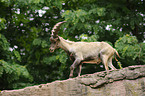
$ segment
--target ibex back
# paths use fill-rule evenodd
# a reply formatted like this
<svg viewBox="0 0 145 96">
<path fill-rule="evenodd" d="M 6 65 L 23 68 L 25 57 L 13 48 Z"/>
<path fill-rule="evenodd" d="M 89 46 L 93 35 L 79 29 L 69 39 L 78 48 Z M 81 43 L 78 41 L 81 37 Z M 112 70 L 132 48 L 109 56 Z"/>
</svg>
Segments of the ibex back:
<svg viewBox="0 0 145 96">
<path fill-rule="evenodd" d="M 65 23 L 65 21 L 62 22 L 60 22 L 56 24 L 52 30 L 51 38 L 50 39 L 51 43 L 50 52 L 55 52 L 53 51 L 57 48 L 61 48 L 67 52 L 72 60 L 74 61 L 70 68 L 70 77 L 73 77 L 73 72 L 76 67 L 80 68 L 79 69 L 78 72 L 78 76 L 80 76 L 81 72 L 82 63 L 95 63 L 97 64 L 101 62 L 101 60 L 104 65 L 107 72 L 108 74 L 109 70 L 108 66 L 113 70 L 117 69 L 112 65 L 112 59 L 115 54 L 119 57 L 119 55 L 117 51 L 111 46 L 108 43 L 104 42 L 75 42 L 63 39 L 63 38 L 57 35 L 58 32 L 61 24 Z"/>
</svg>

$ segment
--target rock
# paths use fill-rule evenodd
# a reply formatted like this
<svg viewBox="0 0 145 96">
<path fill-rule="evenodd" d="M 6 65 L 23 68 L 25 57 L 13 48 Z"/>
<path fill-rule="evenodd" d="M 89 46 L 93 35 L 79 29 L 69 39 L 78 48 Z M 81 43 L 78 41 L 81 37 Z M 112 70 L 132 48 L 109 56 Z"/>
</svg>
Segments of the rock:
<svg viewBox="0 0 145 96">
<path fill-rule="evenodd" d="M 145 65 L 138 65 L 136 66 L 130 66 L 122 69 L 111 71 L 113 70 L 111 70 L 108 75 L 104 70 L 103 72 L 99 72 L 92 74 L 82 75 L 84 76 L 69 79 L 61 81 L 56 81 L 51 83 L 43 84 L 36 86 L 27 87 L 23 89 L 15 90 L 7 90 L 1 91 L 0 96 L 145 96 Z"/>
</svg>

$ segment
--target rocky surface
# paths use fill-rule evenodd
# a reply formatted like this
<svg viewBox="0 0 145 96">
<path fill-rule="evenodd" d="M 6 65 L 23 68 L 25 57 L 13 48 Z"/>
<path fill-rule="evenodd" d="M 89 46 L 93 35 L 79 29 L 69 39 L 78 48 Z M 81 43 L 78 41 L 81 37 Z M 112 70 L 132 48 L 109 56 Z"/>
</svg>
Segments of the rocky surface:
<svg viewBox="0 0 145 96">
<path fill-rule="evenodd" d="M 15 90 L 5 90 L 0 93 L 0 96 L 145 96 L 145 65 L 139 65 L 135 66 L 132 66 L 117 70 L 113 71 L 110 71 L 107 75 L 105 71 L 92 74 L 84 75 L 80 77 L 73 78 L 61 81 L 56 81 L 51 83 L 43 84 L 36 86 L 27 87 L 23 89 Z"/>
</svg>

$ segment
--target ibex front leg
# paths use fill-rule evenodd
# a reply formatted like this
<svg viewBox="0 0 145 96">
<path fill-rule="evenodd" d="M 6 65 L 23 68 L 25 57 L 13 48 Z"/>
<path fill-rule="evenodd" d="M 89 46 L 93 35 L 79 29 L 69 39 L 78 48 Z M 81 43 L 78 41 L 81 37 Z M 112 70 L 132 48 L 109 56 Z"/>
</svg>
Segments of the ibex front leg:
<svg viewBox="0 0 145 96">
<path fill-rule="evenodd" d="M 75 68 L 75 67 L 79 65 L 81 61 L 81 59 L 76 59 L 73 63 L 70 68 L 70 77 L 69 75 L 70 78 L 73 77 L 73 72 Z"/>
<path fill-rule="evenodd" d="M 78 74 L 78 77 L 80 77 L 81 73 L 82 63 L 81 63 L 77 66 L 77 70 L 76 70 Z"/>
</svg>

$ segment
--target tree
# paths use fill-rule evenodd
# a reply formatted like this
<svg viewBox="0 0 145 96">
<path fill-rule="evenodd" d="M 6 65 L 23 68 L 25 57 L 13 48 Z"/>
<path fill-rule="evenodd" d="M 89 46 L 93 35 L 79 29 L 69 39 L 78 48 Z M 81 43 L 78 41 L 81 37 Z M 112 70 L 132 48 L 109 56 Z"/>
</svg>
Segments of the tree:
<svg viewBox="0 0 145 96">
<path fill-rule="evenodd" d="M 1 11 L 0 18 L 0 74 L 0 78 L 1 89 L 9 89 L 18 88 L 30 85 L 50 82 L 59 79 L 64 79 L 68 78 L 69 68 L 72 62 L 64 51 L 60 49 L 56 50 L 53 54 L 49 52 L 50 41 L 49 40 L 52 27 L 58 22 L 59 22 L 64 20 L 68 22 L 61 26 L 59 33 L 59 35 L 67 39 L 74 41 L 84 41 L 88 42 L 97 41 L 103 41 L 107 42 L 113 46 L 117 49 L 121 57 L 119 60 L 122 64 L 123 67 L 129 66 L 133 64 L 145 64 L 144 58 L 144 54 L 145 50 L 144 48 L 145 44 L 143 43 L 144 39 L 145 13 L 144 8 L 145 4 L 144 0 L 120 0 L 122 1 L 114 0 L 64 0 L 4 0 L 0 0 L 0 6 L 1 4 L 0 13 Z M 87 64 L 83 66 L 82 74 L 86 74 L 104 70 L 103 66 L 97 65 L 91 65 Z M 119 68 L 115 61 L 113 61 L 115 67 Z"/>
<path fill-rule="evenodd" d="M 52 71 L 53 70 L 57 68 L 57 70 L 60 63 L 53 66 L 51 66 L 52 62 L 59 62 L 54 58 L 56 57 L 48 57 L 52 55 L 50 54 L 45 54 L 49 52 L 48 48 L 50 43 L 47 43 L 49 39 L 48 40 L 49 35 L 48 30 L 50 30 L 55 23 L 60 19 L 60 16 L 59 9 L 52 5 L 56 5 L 61 8 L 60 4 L 55 3 L 60 1 L 52 1 L 50 2 L 46 0 L 45 5 L 43 0 L 25 1 L 20 0 L 14 1 L 7 1 L 1 0 L 3 1 L 0 1 L 1 5 L 3 5 L 0 10 L 2 14 L 1 15 L 1 23 L 0 30 L 2 35 L 5 39 L 6 43 L 8 40 L 7 49 L 7 50 L 2 49 L 1 52 L 3 52 L 0 61 L 1 59 L 1 66 L 0 71 L 1 69 L 0 81 L 1 85 L 2 85 L 0 89 L 7 89 L 18 88 L 34 84 L 43 83 L 54 80 L 59 76 L 53 77 L 55 74 L 59 74 L 56 69 L 56 72 Z M 40 8 L 43 11 L 47 11 L 47 13 L 41 17 L 42 14 L 39 13 Z M 7 59 L 3 60 L 5 55 L 9 57 L 9 52 L 13 55 Z M 3 45 L 7 45 L 3 41 L 1 47 L 3 47 Z M 45 7 L 46 5 L 50 5 L 50 7 Z M 13 64 L 17 65 L 13 67 L 12 64 Z M 40 69 L 45 69 L 43 73 L 43 70 Z M 49 21 L 49 18 L 53 18 L 51 19 Z M 9 51 L 12 49 L 12 52 Z M 15 58 L 12 60 L 10 59 Z M 14 74 L 14 76 L 11 75 Z M 57 17 L 54 16 L 59 16 Z M 5 81 L 6 83 L 3 82 Z"/>
</svg>

